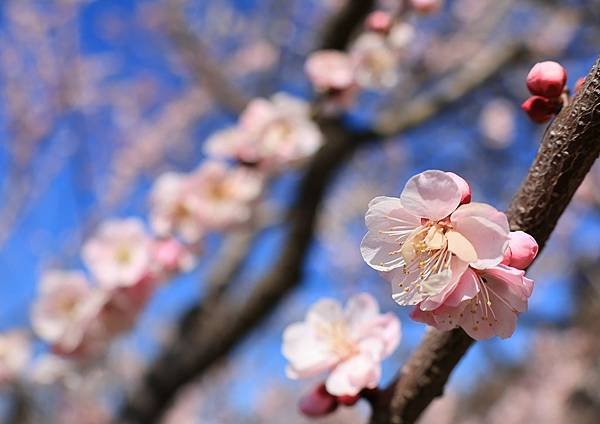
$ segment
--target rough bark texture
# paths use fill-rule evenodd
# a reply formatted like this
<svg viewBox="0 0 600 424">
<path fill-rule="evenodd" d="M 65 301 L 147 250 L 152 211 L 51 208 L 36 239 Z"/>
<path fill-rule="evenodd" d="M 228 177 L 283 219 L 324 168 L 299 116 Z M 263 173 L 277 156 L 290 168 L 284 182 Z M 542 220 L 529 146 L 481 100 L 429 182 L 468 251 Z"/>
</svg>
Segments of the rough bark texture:
<svg viewBox="0 0 600 424">
<path fill-rule="evenodd" d="M 600 152 L 600 59 L 594 66 L 586 80 L 585 87 L 570 106 L 564 108 L 545 133 L 540 149 L 528 174 L 507 211 L 512 230 L 520 229 L 533 235 L 542 249 L 550 236 L 558 220 Z M 443 394 L 444 387 L 449 375 L 473 342 L 460 328 L 450 332 L 443 332 L 432 329 L 403 368 L 394 382 L 372 401 L 373 409 L 371 424 L 407 424 L 415 422 L 425 408 L 438 396 Z"/>
</svg>

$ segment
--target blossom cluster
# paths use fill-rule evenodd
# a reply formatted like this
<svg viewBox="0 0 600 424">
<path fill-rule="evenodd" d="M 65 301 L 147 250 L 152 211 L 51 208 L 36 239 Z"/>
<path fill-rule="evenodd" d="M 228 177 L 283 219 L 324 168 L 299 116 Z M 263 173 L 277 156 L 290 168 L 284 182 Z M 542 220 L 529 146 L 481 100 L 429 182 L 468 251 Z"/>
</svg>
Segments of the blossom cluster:
<svg viewBox="0 0 600 424">
<path fill-rule="evenodd" d="M 525 277 L 525 270 L 537 255 L 537 244 L 532 237 L 521 231 L 511 232 L 506 215 L 488 204 L 472 202 L 469 185 L 457 175 L 442 171 L 430 170 L 412 177 L 407 183 L 399 198 L 389 197 L 377 197 L 370 202 L 366 217 L 367 232 L 361 244 L 361 251 L 365 261 L 391 283 L 393 298 L 399 305 L 414 306 L 411 318 L 443 330 L 461 327 L 472 337 L 479 340 L 497 336 L 504 338 L 510 337 L 515 329 L 518 314 L 525 311 L 533 288 L 533 281 Z"/>
<path fill-rule="evenodd" d="M 400 60 L 415 37 L 415 29 L 411 24 L 401 19 L 402 9 L 394 12 L 378 10 L 368 16 L 365 23 L 365 30 L 352 44 L 347 53 L 335 50 L 319 50 L 310 55 L 305 64 L 305 71 L 316 92 L 325 95 L 333 108 L 348 108 L 353 102 L 359 89 L 376 89 L 392 87 L 398 83 L 398 68 Z M 412 0 L 403 6 L 422 14 L 437 12 L 442 6 L 442 0 Z"/>
</svg>

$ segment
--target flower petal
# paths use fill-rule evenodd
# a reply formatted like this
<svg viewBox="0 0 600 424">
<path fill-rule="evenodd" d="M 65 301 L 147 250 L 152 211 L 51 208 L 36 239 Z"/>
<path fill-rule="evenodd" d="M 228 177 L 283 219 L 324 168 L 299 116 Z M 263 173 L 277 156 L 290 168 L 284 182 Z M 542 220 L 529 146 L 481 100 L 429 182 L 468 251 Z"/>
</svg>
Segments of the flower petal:
<svg viewBox="0 0 600 424">
<path fill-rule="evenodd" d="M 462 197 L 462 192 L 452 177 L 444 172 L 436 170 L 429 170 L 412 177 L 407 183 L 400 197 L 402 204 L 406 209 L 410 213 L 417 216 L 434 220 L 440 220 L 450 215 L 458 206 Z"/>
<path fill-rule="evenodd" d="M 381 366 L 379 362 L 373 360 L 367 355 L 357 355 L 353 357 L 337 366 L 329 376 L 326 381 L 327 392 L 336 396 L 341 396 L 345 395 L 354 396 L 358 394 L 362 389 L 367 388 L 371 389 L 376 388 L 379 383 L 381 376 Z"/>
<path fill-rule="evenodd" d="M 451 219 L 454 229 L 463 235 L 472 244 L 477 254 L 477 260 L 470 263 L 471 266 L 478 269 L 482 269 L 494 266 L 501 262 L 508 246 L 509 234 L 510 231 L 506 215 L 489 205 L 481 203 L 471 203 L 460 206 L 452 215 Z"/>
</svg>

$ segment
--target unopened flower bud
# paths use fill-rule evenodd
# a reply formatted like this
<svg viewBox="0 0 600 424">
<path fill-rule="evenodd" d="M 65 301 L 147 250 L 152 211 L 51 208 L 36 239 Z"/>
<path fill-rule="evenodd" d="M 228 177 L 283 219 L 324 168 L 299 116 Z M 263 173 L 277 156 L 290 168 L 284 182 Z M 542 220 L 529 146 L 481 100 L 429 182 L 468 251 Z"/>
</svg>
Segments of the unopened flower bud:
<svg viewBox="0 0 600 424">
<path fill-rule="evenodd" d="M 509 246 L 504 256 L 502 263 L 518 269 L 525 269 L 532 263 L 536 256 L 539 249 L 537 242 L 532 236 L 522 231 L 517 231 L 509 233 Z"/>
<path fill-rule="evenodd" d="M 527 77 L 527 86 L 530 92 L 534 95 L 542 96 L 548 98 L 554 98 L 558 97 L 562 94 L 566 84 L 567 78 L 567 73 L 564 67 L 557 62 L 549 61 L 544 61 L 536 64 L 530 71 Z"/>
<path fill-rule="evenodd" d="M 531 120 L 537 123 L 544 123 L 550 120 L 553 116 L 557 114 L 562 105 L 562 102 L 558 100 L 552 100 L 545 97 L 537 96 L 530 96 L 520 107 L 527 113 Z"/>
<path fill-rule="evenodd" d="M 299 409 L 302 414 L 309 417 L 321 417 L 332 413 L 338 406 L 338 399 L 334 396 L 328 393 L 323 382 L 311 391 L 303 396 L 302 397 L 299 402 Z"/>
<path fill-rule="evenodd" d="M 380 11 L 375 11 L 369 14 L 366 21 L 366 27 L 370 30 L 376 32 L 384 33 L 388 33 L 393 23 L 393 19 L 389 13 L 379 10 Z"/>
<path fill-rule="evenodd" d="M 471 189 L 468 183 L 461 177 L 454 173 L 450 172 L 446 172 L 454 181 L 458 186 L 462 194 L 460 203 L 465 204 L 470 203 L 471 199 Z"/>
</svg>

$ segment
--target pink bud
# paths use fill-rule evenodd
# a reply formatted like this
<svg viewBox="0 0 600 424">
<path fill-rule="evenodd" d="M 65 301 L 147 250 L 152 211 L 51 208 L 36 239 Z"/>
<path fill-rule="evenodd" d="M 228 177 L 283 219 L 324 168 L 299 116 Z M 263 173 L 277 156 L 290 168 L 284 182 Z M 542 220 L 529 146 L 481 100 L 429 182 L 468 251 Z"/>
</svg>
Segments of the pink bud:
<svg viewBox="0 0 600 424">
<path fill-rule="evenodd" d="M 538 63 L 532 68 L 527 77 L 527 87 L 532 94 L 550 98 L 559 97 L 563 92 L 567 79 L 567 74 L 565 68 L 557 62 L 548 61 Z"/>
<path fill-rule="evenodd" d="M 550 120 L 560 109 L 562 102 L 557 100 L 552 100 L 539 96 L 530 96 L 520 107 L 527 113 L 531 120 L 537 123 L 544 123 Z"/>
<path fill-rule="evenodd" d="M 509 239 L 509 247 L 505 253 L 502 263 L 518 269 L 525 269 L 530 265 L 537 255 L 539 248 L 535 239 L 530 235 L 522 231 L 517 231 L 513 232 L 510 232 Z"/>
<path fill-rule="evenodd" d="M 393 22 L 393 20 L 390 14 L 386 12 L 382 11 L 374 11 L 367 17 L 366 24 L 367 28 L 372 31 L 377 32 L 385 33 L 389 32 Z"/>
<path fill-rule="evenodd" d="M 445 173 L 450 176 L 458 186 L 462 194 L 460 203 L 463 204 L 470 203 L 471 199 L 471 189 L 468 183 L 461 177 L 454 173 L 450 172 Z"/>
<path fill-rule="evenodd" d="M 299 411 L 306 416 L 311 417 L 319 417 L 327 415 L 334 411 L 338 406 L 338 399 L 334 396 L 328 393 L 323 382 L 310 392 L 301 397 L 299 404 Z"/>
<path fill-rule="evenodd" d="M 354 405 L 360 400 L 361 396 L 359 395 L 349 396 L 351 395 L 344 395 L 340 396 L 337 396 L 337 401 L 341 404 L 347 406 L 352 406 Z"/>
<path fill-rule="evenodd" d="M 575 93 L 578 94 L 581 90 L 583 87 L 585 83 L 585 77 L 582 77 L 578 79 L 575 86 Z"/>
<path fill-rule="evenodd" d="M 412 6 L 417 12 L 425 14 L 436 12 L 441 8 L 442 4 L 442 0 L 411 0 L 410 2 Z"/>
</svg>

